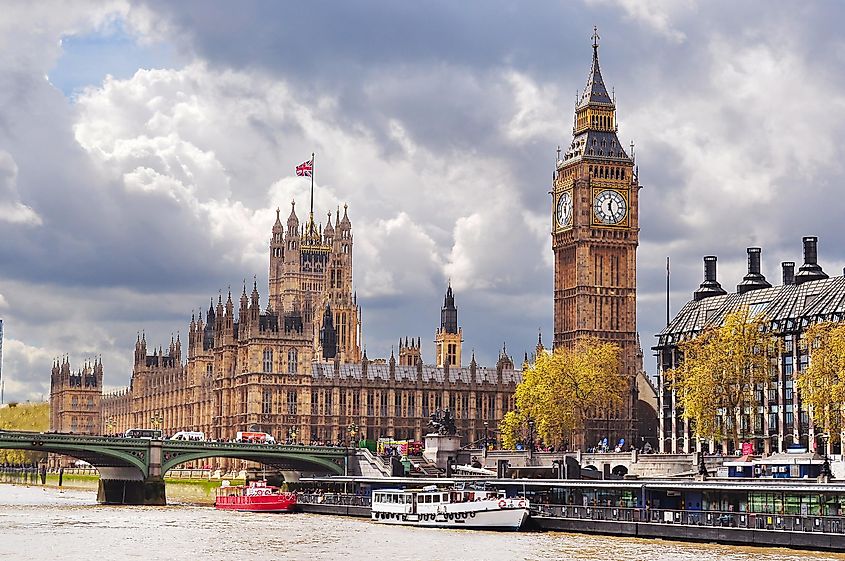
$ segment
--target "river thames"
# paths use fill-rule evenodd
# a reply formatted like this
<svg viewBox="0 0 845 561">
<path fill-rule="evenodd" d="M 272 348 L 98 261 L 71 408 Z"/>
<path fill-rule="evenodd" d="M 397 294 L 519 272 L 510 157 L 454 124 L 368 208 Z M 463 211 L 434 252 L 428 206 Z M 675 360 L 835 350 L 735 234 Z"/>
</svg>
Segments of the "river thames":
<svg viewBox="0 0 845 561">
<path fill-rule="evenodd" d="M 767 549 L 550 533 L 505 533 L 406 528 L 378 525 L 367 520 L 306 514 L 257 514 L 216 511 L 213 507 L 178 504 L 162 507 L 101 506 L 95 503 L 95 492 L 5 485 L 0 485 L 0 558 L 12 561 L 141 560 L 195 561 L 288 560 L 379 560 L 400 561 L 435 560 L 599 560 L 603 561 L 746 560 L 845 560 L 845 554 L 802 552 L 780 549 Z"/>
</svg>

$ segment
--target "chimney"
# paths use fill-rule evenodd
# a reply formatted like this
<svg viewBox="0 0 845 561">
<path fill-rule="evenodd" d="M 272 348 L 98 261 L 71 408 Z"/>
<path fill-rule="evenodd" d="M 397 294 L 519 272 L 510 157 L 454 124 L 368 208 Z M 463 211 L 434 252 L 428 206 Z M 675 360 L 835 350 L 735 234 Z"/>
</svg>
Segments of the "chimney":
<svg viewBox="0 0 845 561">
<path fill-rule="evenodd" d="M 761 248 L 757 247 L 752 247 L 747 249 L 748 259 L 748 272 L 741 283 L 737 287 L 737 293 L 742 294 L 751 291 L 771 287 L 771 285 L 761 273 L 760 259 L 761 255 Z"/>
<path fill-rule="evenodd" d="M 798 272 L 795 276 L 795 284 L 801 284 L 805 282 L 830 278 L 828 276 L 817 263 L 817 250 L 818 238 L 815 236 L 807 236 L 803 238 L 804 264 L 800 267 Z"/>
<path fill-rule="evenodd" d="M 694 300 L 697 301 L 713 296 L 725 295 L 726 291 L 724 290 L 716 279 L 716 270 L 717 256 L 704 256 L 704 279 L 699 288 L 694 294 Z"/>
<path fill-rule="evenodd" d="M 782 281 L 783 285 L 791 285 L 795 284 L 795 263 L 790 261 L 782 262 Z"/>
</svg>

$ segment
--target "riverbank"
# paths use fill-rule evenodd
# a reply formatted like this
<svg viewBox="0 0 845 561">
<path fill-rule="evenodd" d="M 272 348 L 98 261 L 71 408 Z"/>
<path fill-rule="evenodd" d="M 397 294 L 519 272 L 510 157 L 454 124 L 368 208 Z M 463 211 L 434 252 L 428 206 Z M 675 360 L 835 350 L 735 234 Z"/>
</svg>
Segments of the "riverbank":
<svg viewBox="0 0 845 561">
<path fill-rule="evenodd" d="M 180 479 L 165 478 L 167 499 L 169 503 L 177 503 L 200 505 L 213 505 L 215 498 L 215 490 L 220 487 L 221 482 L 216 480 Z M 48 473 L 44 487 L 59 489 L 67 489 L 85 491 L 91 491 L 96 495 L 100 479 L 97 475 L 83 474 L 64 474 L 62 480 L 62 486 L 59 488 L 58 473 Z M 40 487 L 40 484 L 4 483 L 10 485 L 23 485 L 33 487 Z M 243 485 L 243 480 L 230 480 L 231 485 Z"/>
</svg>

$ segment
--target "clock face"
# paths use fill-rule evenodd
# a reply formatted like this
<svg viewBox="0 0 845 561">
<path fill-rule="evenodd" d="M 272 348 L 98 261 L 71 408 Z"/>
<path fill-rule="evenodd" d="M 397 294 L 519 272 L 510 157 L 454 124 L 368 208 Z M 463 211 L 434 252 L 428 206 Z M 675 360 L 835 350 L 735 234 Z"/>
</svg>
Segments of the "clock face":
<svg viewBox="0 0 845 561">
<path fill-rule="evenodd" d="M 596 218 L 599 223 L 609 225 L 614 225 L 620 223 L 625 217 L 627 213 L 627 204 L 624 198 L 619 192 L 612 190 L 603 190 L 598 193 L 594 201 L 594 213 Z"/>
<path fill-rule="evenodd" d="M 556 212 L 556 216 L 558 224 L 561 227 L 572 226 L 573 202 L 571 193 L 567 191 L 560 196 L 557 203 Z"/>
</svg>

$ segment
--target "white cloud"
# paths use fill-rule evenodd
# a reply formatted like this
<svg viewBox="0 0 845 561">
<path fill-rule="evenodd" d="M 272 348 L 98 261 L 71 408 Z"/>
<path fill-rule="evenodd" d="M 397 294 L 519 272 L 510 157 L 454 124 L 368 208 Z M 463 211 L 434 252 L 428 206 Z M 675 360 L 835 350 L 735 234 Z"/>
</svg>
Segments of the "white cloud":
<svg viewBox="0 0 845 561">
<path fill-rule="evenodd" d="M 0 150 L 0 220 L 15 224 L 32 225 L 42 225 L 42 218 L 30 207 L 21 202 L 17 187 L 18 168 L 12 156 L 7 152 Z"/>
<path fill-rule="evenodd" d="M 213 238 L 227 241 L 226 249 L 233 255 L 247 256 L 256 267 L 263 258 L 264 244 L 276 207 L 286 207 L 290 198 L 297 198 L 300 222 L 306 219 L 308 180 L 292 177 L 293 166 L 308 155 L 308 146 L 319 146 L 316 168 L 316 220 L 323 221 L 323 212 L 337 206 L 342 196 L 353 202 L 349 210 L 359 243 L 356 282 L 362 294 L 377 297 L 430 286 L 431 269 L 452 270 L 459 285 L 466 279 L 482 279 L 485 288 L 511 282 L 513 271 L 494 276 L 483 250 L 474 255 L 481 241 L 471 224 L 483 220 L 488 235 L 516 241 L 502 245 L 498 257 L 505 260 L 523 255 L 526 227 L 520 202 L 512 193 L 507 166 L 479 154 L 436 153 L 415 143 L 399 119 L 386 120 L 387 133 L 402 149 L 386 160 L 376 131 L 364 124 L 341 122 L 333 112 L 335 101 L 327 97 L 317 103 L 319 110 L 299 99 L 286 84 L 254 72 L 217 72 L 199 63 L 180 70 L 139 71 L 128 80 L 107 79 L 101 88 L 89 88 L 78 98 L 78 121 L 74 128 L 77 141 L 112 176 L 120 178 L 126 189 L 150 196 L 165 197 L 186 210 L 198 224 L 207 224 Z M 517 137 L 537 134 L 526 128 L 539 111 L 550 113 L 548 98 L 532 95 L 539 88 L 525 78 L 508 71 L 500 76 L 501 83 L 513 86 L 525 107 L 540 103 L 540 108 L 519 109 L 514 119 Z M 453 253 L 449 266 L 438 259 L 438 254 Z"/>
</svg>

